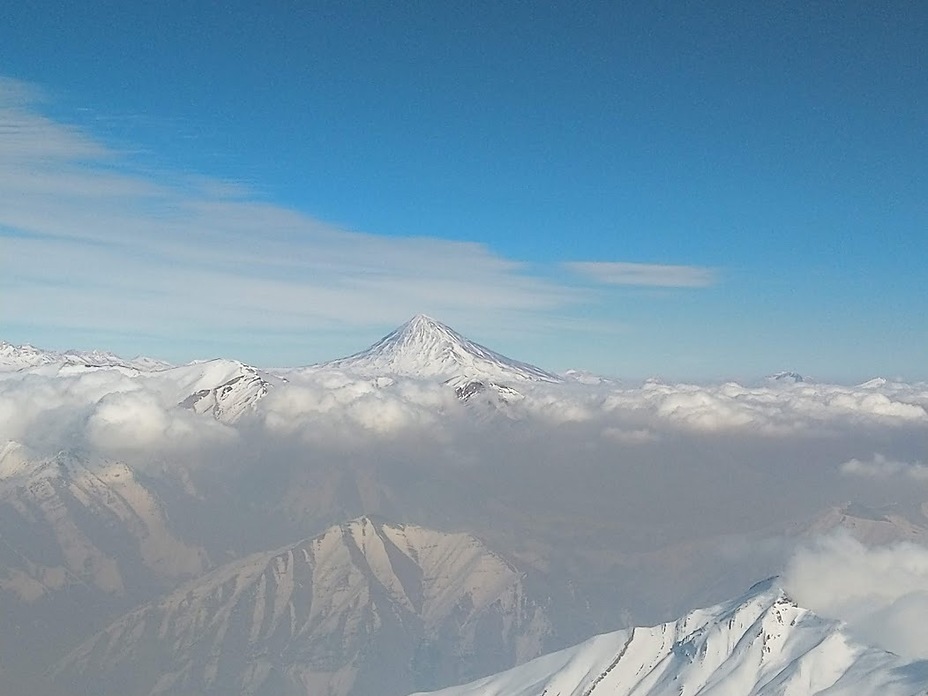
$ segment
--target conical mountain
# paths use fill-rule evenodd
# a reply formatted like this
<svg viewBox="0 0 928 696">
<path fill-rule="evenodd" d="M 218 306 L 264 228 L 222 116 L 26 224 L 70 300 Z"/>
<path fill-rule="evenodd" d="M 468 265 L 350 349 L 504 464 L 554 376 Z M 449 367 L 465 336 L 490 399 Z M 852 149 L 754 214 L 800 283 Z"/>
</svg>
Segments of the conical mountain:
<svg viewBox="0 0 928 696">
<path fill-rule="evenodd" d="M 362 352 L 327 363 L 322 367 L 342 369 L 365 375 L 396 375 L 421 378 L 440 378 L 446 380 L 482 379 L 499 382 L 560 382 L 561 378 L 536 366 L 512 359 L 466 338 L 448 326 L 420 313 Z"/>
</svg>

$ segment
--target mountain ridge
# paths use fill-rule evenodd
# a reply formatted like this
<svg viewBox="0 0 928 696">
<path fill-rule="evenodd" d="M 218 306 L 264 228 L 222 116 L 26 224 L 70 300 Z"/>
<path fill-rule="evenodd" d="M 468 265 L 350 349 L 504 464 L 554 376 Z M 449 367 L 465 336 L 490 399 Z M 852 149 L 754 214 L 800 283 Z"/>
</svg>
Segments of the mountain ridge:
<svg viewBox="0 0 928 696">
<path fill-rule="evenodd" d="M 526 595 L 521 572 L 470 534 L 437 532 L 413 524 L 393 524 L 366 516 L 330 528 L 313 538 L 227 563 L 185 584 L 166 597 L 133 610 L 78 647 L 57 666 L 56 679 L 62 690 L 101 694 L 148 694 L 305 693 L 345 696 L 350 693 L 403 694 L 424 684 L 452 683 L 486 661 L 507 666 L 539 655 L 550 625 L 541 606 Z"/>
<path fill-rule="evenodd" d="M 840 623 L 819 616 L 795 603 L 773 578 L 753 586 L 745 595 L 726 603 L 693 611 L 677 620 L 651 627 L 637 627 L 600 635 L 571 648 L 549 654 L 502 673 L 460 686 L 412 696 L 537 696 L 542 693 L 563 696 L 685 696 L 710 693 L 737 696 L 854 696 L 877 693 L 887 696 L 921 696 L 928 691 L 928 661 L 908 662 L 891 653 L 859 645 L 844 630 Z"/>
<path fill-rule="evenodd" d="M 13 371 L 50 365 L 58 365 L 89 368 L 122 368 L 144 372 L 156 371 L 173 367 L 168 362 L 144 356 L 126 359 L 111 352 L 96 349 L 87 351 L 71 349 L 63 351 L 45 350 L 29 344 L 16 345 L 5 341 L 0 341 L 0 370 Z"/>
</svg>

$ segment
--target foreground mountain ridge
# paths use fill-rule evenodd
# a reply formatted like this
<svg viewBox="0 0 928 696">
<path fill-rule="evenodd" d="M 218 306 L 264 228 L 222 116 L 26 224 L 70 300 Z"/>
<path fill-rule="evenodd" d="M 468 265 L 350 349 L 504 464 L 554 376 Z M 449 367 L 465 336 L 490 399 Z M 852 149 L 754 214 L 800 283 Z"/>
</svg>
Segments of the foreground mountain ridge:
<svg viewBox="0 0 928 696">
<path fill-rule="evenodd" d="M 826 619 L 800 607 L 772 580 L 754 586 L 746 595 L 727 603 L 688 613 L 679 620 L 651 627 L 637 627 L 597 636 L 579 645 L 537 659 L 497 675 L 460 686 L 432 692 L 431 696 L 661 696 L 814 696 L 862 696 L 869 693 L 884 696 L 924 696 L 928 691 L 928 661 L 908 662 L 891 653 L 857 644 L 837 622 Z"/>
<path fill-rule="evenodd" d="M 402 694 L 421 686 L 453 683 L 487 664 L 512 665 L 540 654 L 550 626 L 542 608 L 527 596 L 521 573 L 470 535 L 441 533 L 414 525 L 397 525 L 362 516 L 297 544 L 232 562 L 180 587 L 167 597 L 125 615 L 71 653 L 58 667 L 56 679 L 63 693 L 128 694 L 320 694 L 342 696 L 352 693 Z"/>
</svg>

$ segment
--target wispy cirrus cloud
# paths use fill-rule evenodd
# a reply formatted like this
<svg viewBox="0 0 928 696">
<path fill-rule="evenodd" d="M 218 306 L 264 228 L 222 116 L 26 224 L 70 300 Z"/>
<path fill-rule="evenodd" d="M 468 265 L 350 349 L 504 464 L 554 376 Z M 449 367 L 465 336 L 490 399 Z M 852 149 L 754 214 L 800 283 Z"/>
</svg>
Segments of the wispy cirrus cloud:
<svg viewBox="0 0 928 696">
<path fill-rule="evenodd" d="M 717 271 L 711 268 L 698 266 L 652 264 L 621 262 L 608 262 L 588 261 L 566 263 L 565 267 L 571 271 L 585 276 L 597 282 L 610 285 L 639 286 L 674 288 L 695 288 L 708 287 L 718 283 Z"/>
<path fill-rule="evenodd" d="M 30 85 L 0 78 L 0 237 L 3 243 L 0 280 L 4 321 L 37 327 L 128 332 L 184 338 L 194 331 L 205 333 L 252 329 L 300 333 L 325 327 L 398 323 L 421 310 L 466 323 L 482 315 L 543 317 L 583 299 L 585 292 L 532 271 L 525 263 L 496 254 L 486 245 L 427 237 L 388 237 L 342 229 L 260 198 L 245 187 L 181 172 L 153 171 L 134 165 L 131 158 L 84 130 L 43 115 L 41 93 Z"/>
</svg>

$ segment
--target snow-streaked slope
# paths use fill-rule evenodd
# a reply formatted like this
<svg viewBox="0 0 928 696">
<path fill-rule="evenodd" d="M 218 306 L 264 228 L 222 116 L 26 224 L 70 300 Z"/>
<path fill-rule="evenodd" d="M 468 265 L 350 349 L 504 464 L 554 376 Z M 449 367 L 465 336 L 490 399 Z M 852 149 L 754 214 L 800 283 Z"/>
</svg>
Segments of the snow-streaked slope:
<svg viewBox="0 0 928 696">
<path fill-rule="evenodd" d="M 6 379 L 29 378 L 72 380 L 83 376 L 116 375 L 111 381 L 115 391 L 129 391 L 141 387 L 159 394 L 164 408 L 181 407 L 208 414 L 225 423 L 233 423 L 252 410 L 274 385 L 286 382 L 285 378 L 270 374 L 236 360 L 218 359 L 199 361 L 180 366 L 173 366 L 166 362 L 144 357 L 127 360 L 111 353 L 100 351 L 73 351 L 59 352 L 42 350 L 29 345 L 17 346 L 0 341 L 0 371 Z M 117 381 L 119 376 L 136 382 L 136 386 L 128 387 L 127 383 Z"/>
<path fill-rule="evenodd" d="M 538 367 L 506 357 L 468 339 L 442 323 L 420 313 L 366 350 L 351 356 L 326 363 L 318 367 L 340 369 L 364 375 L 397 375 L 422 378 L 433 378 L 455 381 L 454 387 L 475 379 L 506 382 L 560 382 L 561 378 Z"/>
<path fill-rule="evenodd" d="M 728 603 L 692 612 L 676 621 L 648 628 L 634 628 L 597 636 L 578 646 L 547 655 L 503 673 L 465 685 L 434 692 L 432 696 L 809 696 L 820 694 L 824 696 L 922 696 L 928 692 L 928 662 L 907 663 L 893 654 L 856 644 L 837 622 L 826 620 L 796 605 L 771 581 L 754 586 L 745 596 Z"/>
<path fill-rule="evenodd" d="M 282 378 L 271 375 L 238 361 L 223 359 L 193 363 L 152 374 L 147 378 L 147 384 L 162 394 L 166 405 L 176 405 L 200 413 L 212 414 L 217 420 L 227 423 L 234 423 L 255 408 L 258 403 L 274 385 L 284 382 Z"/>
<path fill-rule="evenodd" d="M 227 694 L 236 693 L 345 695 L 351 693 L 403 694 L 419 686 L 447 684 L 523 661 L 540 653 L 549 625 L 542 610 L 526 596 L 520 573 L 470 535 L 442 533 L 410 525 L 393 525 L 362 518 L 330 529 L 313 539 L 227 564 L 184 586 L 165 598 L 124 616 L 77 649 L 58 667 L 57 681 L 65 691 L 100 694 Z"/>
</svg>

